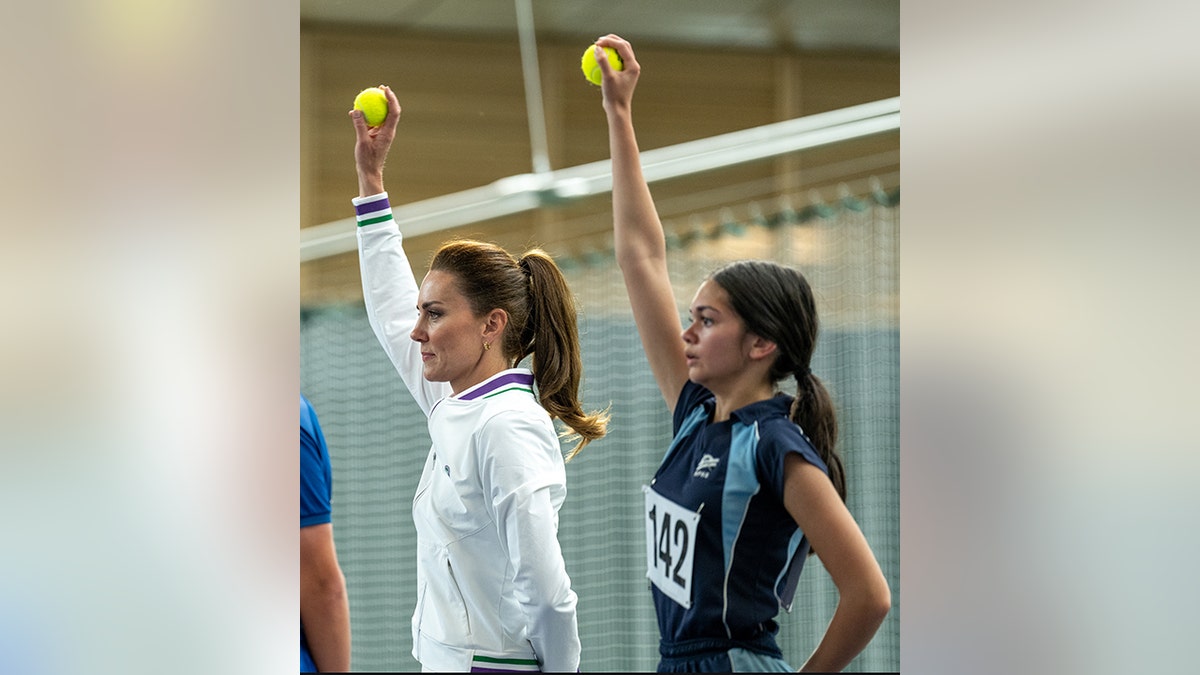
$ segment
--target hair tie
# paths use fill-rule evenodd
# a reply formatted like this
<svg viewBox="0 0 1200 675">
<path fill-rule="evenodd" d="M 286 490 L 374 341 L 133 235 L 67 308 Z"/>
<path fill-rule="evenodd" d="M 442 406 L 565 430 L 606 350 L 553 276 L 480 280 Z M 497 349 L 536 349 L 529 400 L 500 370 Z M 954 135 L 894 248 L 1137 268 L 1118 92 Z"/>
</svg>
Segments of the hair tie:
<svg viewBox="0 0 1200 675">
<path fill-rule="evenodd" d="M 797 381 L 803 381 L 807 376 L 811 374 L 811 370 L 807 367 L 800 367 L 795 370 L 793 374 Z"/>
</svg>

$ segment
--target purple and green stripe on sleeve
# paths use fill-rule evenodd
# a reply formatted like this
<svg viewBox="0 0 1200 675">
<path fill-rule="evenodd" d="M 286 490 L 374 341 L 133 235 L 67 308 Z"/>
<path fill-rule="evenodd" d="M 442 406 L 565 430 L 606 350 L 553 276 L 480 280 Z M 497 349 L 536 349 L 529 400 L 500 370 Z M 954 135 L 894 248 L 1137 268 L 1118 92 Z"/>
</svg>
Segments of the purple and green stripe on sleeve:
<svg viewBox="0 0 1200 675">
<path fill-rule="evenodd" d="M 496 658 L 479 655 L 474 655 L 471 672 L 540 672 L 537 661 L 532 659 L 500 658 Z"/>
<path fill-rule="evenodd" d="M 384 222 L 392 220 L 392 213 L 387 195 L 386 193 L 367 198 L 361 202 L 355 201 L 356 219 L 358 227 Z"/>
</svg>

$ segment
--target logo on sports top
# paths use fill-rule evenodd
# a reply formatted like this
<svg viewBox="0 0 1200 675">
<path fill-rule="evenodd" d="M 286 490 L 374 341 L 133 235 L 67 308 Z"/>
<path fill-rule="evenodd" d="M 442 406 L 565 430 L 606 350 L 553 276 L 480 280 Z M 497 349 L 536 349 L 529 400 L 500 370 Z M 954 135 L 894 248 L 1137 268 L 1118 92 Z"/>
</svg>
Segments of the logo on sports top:
<svg viewBox="0 0 1200 675">
<path fill-rule="evenodd" d="M 700 460 L 693 474 L 694 477 L 708 478 L 709 476 L 710 470 L 718 466 L 720 459 L 712 456 L 706 453 Z"/>
</svg>

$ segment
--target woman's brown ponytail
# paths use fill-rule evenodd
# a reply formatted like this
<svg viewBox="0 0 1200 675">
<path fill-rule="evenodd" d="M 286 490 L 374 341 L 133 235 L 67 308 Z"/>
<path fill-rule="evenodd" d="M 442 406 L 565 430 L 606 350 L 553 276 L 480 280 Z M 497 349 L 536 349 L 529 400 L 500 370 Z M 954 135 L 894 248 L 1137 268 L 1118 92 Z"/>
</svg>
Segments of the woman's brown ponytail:
<svg viewBox="0 0 1200 675">
<path fill-rule="evenodd" d="M 609 419 L 608 411 L 584 413 L 578 397 L 582 368 L 575 303 L 565 279 L 551 257 L 537 249 L 527 252 L 519 261 L 499 246 L 485 242 L 458 240 L 443 245 L 435 254 L 429 269 L 449 271 L 478 316 L 496 308 L 504 309 L 509 318 L 502 345 L 505 357 L 514 365 L 532 353 L 533 358 L 531 367 L 541 404 L 553 418 L 561 419 L 571 430 L 563 437 L 579 437 L 579 442 L 566 456 L 571 460 L 588 442 L 605 436 Z"/>
</svg>

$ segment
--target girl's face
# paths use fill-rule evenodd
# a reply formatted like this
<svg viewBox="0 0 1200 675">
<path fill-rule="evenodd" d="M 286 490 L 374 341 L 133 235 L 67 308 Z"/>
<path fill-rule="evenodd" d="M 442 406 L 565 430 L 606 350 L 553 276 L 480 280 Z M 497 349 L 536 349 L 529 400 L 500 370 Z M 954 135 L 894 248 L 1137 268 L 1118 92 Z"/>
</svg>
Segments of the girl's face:
<svg viewBox="0 0 1200 675">
<path fill-rule="evenodd" d="M 487 378 L 475 379 L 484 352 L 483 337 L 486 319 L 475 315 L 466 297 L 459 291 L 453 274 L 438 269 L 428 272 L 421 286 L 418 299 L 418 320 L 409 337 L 420 344 L 424 378 L 430 381 L 450 382 L 453 392 L 457 393 Z M 493 345 L 492 350 L 497 349 L 500 345 Z"/>
<path fill-rule="evenodd" d="M 726 291 L 710 279 L 700 285 L 689 309 L 690 324 L 682 331 L 689 379 L 715 392 L 725 389 L 722 385 L 732 382 L 744 373 L 749 360 L 749 352 L 754 336 L 746 331 L 743 321 L 732 309 Z"/>
</svg>

